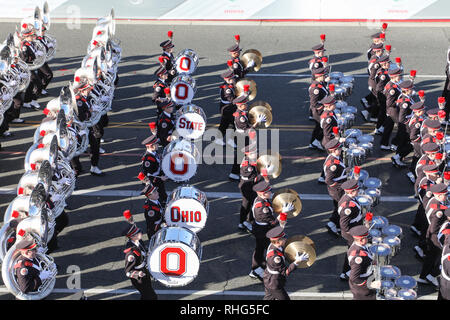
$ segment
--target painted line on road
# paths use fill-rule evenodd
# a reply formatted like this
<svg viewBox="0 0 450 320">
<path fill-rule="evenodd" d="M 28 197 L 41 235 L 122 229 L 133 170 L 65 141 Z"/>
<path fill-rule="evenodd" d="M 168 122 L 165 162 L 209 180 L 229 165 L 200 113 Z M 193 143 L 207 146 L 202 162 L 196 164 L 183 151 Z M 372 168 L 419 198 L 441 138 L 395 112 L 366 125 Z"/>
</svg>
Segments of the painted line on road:
<svg viewBox="0 0 450 320">
<path fill-rule="evenodd" d="M 306 78 L 311 78 L 311 74 L 303 74 L 283 73 L 278 73 L 280 74 L 274 73 L 255 73 L 247 75 L 252 78 L 253 76 L 258 77 L 287 77 Z M 444 79 L 447 77 L 444 75 L 416 75 L 416 78 L 440 78 Z M 357 74 L 345 73 L 345 75 L 350 75 L 356 78 L 368 78 L 368 74 Z"/>
<path fill-rule="evenodd" d="M 87 189 L 82 190 L 75 190 L 72 194 L 72 196 L 106 197 L 140 197 L 141 195 L 139 190 L 109 190 Z M 242 197 L 241 193 L 237 192 L 205 192 L 207 197 L 211 199 L 225 198 L 232 199 L 241 199 Z M 415 203 L 418 201 L 412 196 L 382 196 L 379 201 L 386 202 L 394 202 L 411 203 Z M 330 196 L 326 194 L 304 194 L 298 193 L 301 200 L 324 201 L 331 200 Z M 16 189 L 0 188 L 0 195 L 12 194 L 16 194 Z M 169 193 L 171 192 L 167 191 Z"/>
</svg>

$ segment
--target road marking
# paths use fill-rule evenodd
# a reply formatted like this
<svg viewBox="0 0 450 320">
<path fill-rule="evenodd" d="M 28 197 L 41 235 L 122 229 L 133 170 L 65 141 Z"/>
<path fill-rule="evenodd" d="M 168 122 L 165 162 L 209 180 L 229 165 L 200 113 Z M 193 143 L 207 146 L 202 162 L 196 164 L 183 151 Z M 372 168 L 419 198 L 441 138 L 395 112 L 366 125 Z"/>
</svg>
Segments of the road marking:
<svg viewBox="0 0 450 320">
<path fill-rule="evenodd" d="M 306 78 L 311 78 L 311 74 L 304 74 L 284 73 L 277 74 L 273 73 L 265 73 L 267 74 L 261 73 L 252 73 L 254 74 L 249 74 L 249 77 L 285 77 Z M 416 75 L 416 78 L 440 78 L 444 79 L 447 77 L 444 75 Z M 368 74 L 357 74 L 345 73 L 345 75 L 350 75 L 356 78 L 368 78 Z"/>
<path fill-rule="evenodd" d="M 72 194 L 72 196 L 106 197 L 141 197 L 140 190 L 109 190 L 87 189 L 81 190 L 75 190 Z M 207 198 L 214 199 L 226 198 L 231 199 L 241 199 L 242 197 L 241 193 L 235 192 L 205 192 L 207 197 Z M 391 202 L 414 203 L 418 201 L 412 196 L 382 196 L 380 199 L 381 202 Z M 298 193 L 301 200 L 324 201 L 331 200 L 330 196 L 326 194 L 304 194 Z M 16 189 L 0 188 L 0 195 L 12 194 L 16 194 Z M 166 191 L 169 193 L 171 191 Z"/>
<path fill-rule="evenodd" d="M 214 295 L 223 296 L 264 296 L 264 291 L 250 291 L 228 290 L 223 291 L 219 290 L 180 290 L 174 289 L 172 290 L 155 290 L 156 294 L 161 295 L 185 295 L 208 296 Z M 113 295 L 128 294 L 137 295 L 140 293 L 136 290 L 128 289 L 114 289 L 110 288 L 102 289 L 59 289 L 57 288 L 52 291 L 52 294 L 58 293 L 73 294 L 83 291 L 85 295 L 89 295 L 108 294 Z M 349 292 L 343 292 L 288 292 L 290 297 L 307 298 L 343 298 L 352 299 L 353 295 Z M 437 294 L 432 295 L 427 295 L 418 297 L 418 300 L 436 300 Z M 0 287 L 0 292 L 5 293 L 9 293 L 9 290 L 5 287 Z"/>
</svg>

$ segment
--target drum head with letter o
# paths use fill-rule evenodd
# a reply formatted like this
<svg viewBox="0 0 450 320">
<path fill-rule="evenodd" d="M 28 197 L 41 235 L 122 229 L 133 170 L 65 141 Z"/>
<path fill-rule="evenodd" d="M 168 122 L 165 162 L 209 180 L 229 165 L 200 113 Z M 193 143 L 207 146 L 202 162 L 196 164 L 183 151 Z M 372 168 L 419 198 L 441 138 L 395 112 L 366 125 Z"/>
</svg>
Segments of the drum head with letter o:
<svg viewBox="0 0 450 320">
<path fill-rule="evenodd" d="M 168 145 L 166 147 L 163 153 L 162 162 L 162 169 L 165 175 L 172 180 L 178 182 L 187 181 L 195 175 L 197 171 L 197 164 L 200 160 L 198 156 L 198 150 L 193 143 L 186 140 L 182 140 L 178 139 L 173 141 Z"/>
</svg>

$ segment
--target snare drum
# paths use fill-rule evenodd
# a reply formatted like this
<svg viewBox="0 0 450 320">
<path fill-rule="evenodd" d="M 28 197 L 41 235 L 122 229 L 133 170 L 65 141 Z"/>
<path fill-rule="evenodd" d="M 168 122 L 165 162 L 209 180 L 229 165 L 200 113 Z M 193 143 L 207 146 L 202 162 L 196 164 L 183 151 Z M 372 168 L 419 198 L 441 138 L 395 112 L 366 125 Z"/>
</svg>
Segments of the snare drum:
<svg viewBox="0 0 450 320">
<path fill-rule="evenodd" d="M 202 253 L 202 249 L 200 241 L 197 236 L 193 231 L 179 227 L 166 227 L 159 230 L 151 239 L 147 260 L 147 267 L 152 276 L 159 282 L 168 287 L 178 287 L 187 285 L 195 279 L 199 270 Z"/>
<path fill-rule="evenodd" d="M 340 81 L 340 79 L 345 75 L 341 72 L 333 72 L 329 73 L 330 80 L 331 79 Z"/>
<path fill-rule="evenodd" d="M 398 294 L 397 290 L 393 288 L 391 288 L 384 291 L 384 296 L 386 300 L 398 300 L 397 294 Z"/>
<path fill-rule="evenodd" d="M 354 81 L 354 76 L 350 75 L 345 75 L 347 76 L 342 75 L 344 76 L 340 77 L 340 81 L 344 83 L 352 83 L 353 85 Z"/>
<path fill-rule="evenodd" d="M 363 134 L 361 135 L 357 138 L 358 142 L 368 142 L 373 144 L 374 140 L 374 137 L 371 135 Z"/>
<path fill-rule="evenodd" d="M 185 49 L 179 53 L 175 59 L 175 66 L 178 73 L 179 74 L 187 74 L 189 75 L 193 73 L 196 69 L 198 65 L 199 59 L 197 54 L 191 49 Z"/>
<path fill-rule="evenodd" d="M 337 100 L 345 100 L 346 96 L 346 90 L 345 88 L 340 86 L 336 86 L 335 89 L 334 94 L 334 98 Z"/>
<path fill-rule="evenodd" d="M 347 97 L 351 95 L 352 93 L 353 88 L 353 84 L 348 82 L 342 82 L 339 86 L 345 90 L 345 94 Z"/>
<path fill-rule="evenodd" d="M 352 128 L 352 129 L 345 130 L 344 135 L 345 138 L 352 138 L 357 139 L 362 135 L 362 131 L 360 129 L 356 129 Z"/>
<path fill-rule="evenodd" d="M 186 139 L 198 139 L 204 134 L 206 126 L 206 116 L 202 108 L 193 104 L 186 104 L 176 112 L 176 124 L 175 122 L 176 130 L 180 136 Z"/>
<path fill-rule="evenodd" d="M 161 167 L 165 175 L 172 180 L 178 182 L 187 181 L 195 175 L 197 171 L 197 165 L 200 161 L 200 157 L 199 152 L 194 143 L 179 138 L 179 139 L 171 141 L 165 148 L 163 152 Z"/>
<path fill-rule="evenodd" d="M 361 142 L 357 144 L 357 146 L 365 150 L 366 158 L 372 153 L 373 148 L 373 144 L 369 142 Z"/>
<path fill-rule="evenodd" d="M 348 113 L 357 114 L 358 111 L 356 107 L 352 106 L 346 106 L 341 109 L 342 111 L 343 112 Z"/>
<path fill-rule="evenodd" d="M 348 129 L 352 127 L 354 125 L 355 119 L 355 115 L 352 113 L 347 112 L 340 114 L 340 127 L 344 129 Z"/>
<path fill-rule="evenodd" d="M 401 289 L 403 290 L 399 290 L 397 296 L 402 300 L 416 300 L 417 298 L 417 294 L 415 290 L 409 289 Z"/>
<path fill-rule="evenodd" d="M 370 212 L 372 206 L 372 202 L 373 202 L 370 196 L 366 195 L 360 195 L 356 197 L 357 202 L 360 204 L 362 214 L 367 214 L 365 213 Z"/>
<path fill-rule="evenodd" d="M 373 201 L 373 207 L 374 207 L 379 204 L 379 200 L 381 195 L 381 191 L 379 189 L 373 188 L 368 188 L 366 189 L 365 190 L 365 194 L 371 197 Z"/>
<path fill-rule="evenodd" d="M 384 296 L 385 296 L 385 294 L 388 290 L 396 288 L 395 287 L 395 285 L 393 281 L 389 280 L 381 280 L 381 285 L 379 291 L 380 294 Z"/>
<path fill-rule="evenodd" d="M 383 243 L 389 245 L 391 249 L 391 255 L 392 257 L 396 255 L 399 251 L 400 249 L 401 239 L 395 236 L 388 236 L 383 239 Z"/>
<path fill-rule="evenodd" d="M 170 87 L 171 97 L 173 101 L 177 104 L 182 105 L 190 103 L 192 100 L 196 91 L 196 83 L 195 79 L 185 74 L 181 74 L 173 79 Z"/>
<path fill-rule="evenodd" d="M 374 223 L 374 228 L 381 229 L 384 227 L 388 225 L 388 219 L 382 216 L 373 216 L 372 222 Z"/>
<path fill-rule="evenodd" d="M 357 140 L 354 138 L 346 138 L 345 143 L 344 141 L 344 146 L 347 148 L 356 147 L 357 145 Z"/>
<path fill-rule="evenodd" d="M 348 168 L 349 167 L 359 166 L 364 163 L 365 157 L 365 150 L 359 147 L 351 147 L 346 150 L 346 151 L 344 155 L 344 162 Z"/>
<path fill-rule="evenodd" d="M 192 186 L 185 185 L 177 188 L 172 192 L 167 201 L 168 204 L 165 210 L 165 220 L 168 225 L 186 228 L 196 233 L 200 231 L 205 226 L 209 210 L 209 204 L 205 193 Z"/>
<path fill-rule="evenodd" d="M 381 235 L 381 231 L 378 229 L 373 228 L 369 230 L 369 235 L 371 239 L 371 243 L 375 245 L 376 244 L 382 243 L 383 239 Z"/>
<path fill-rule="evenodd" d="M 402 228 L 396 225 L 388 225 L 384 227 L 383 226 L 382 231 L 383 235 L 386 236 L 399 237 L 399 239 L 402 235 Z"/>
<path fill-rule="evenodd" d="M 388 280 L 392 280 L 394 281 L 401 276 L 401 272 L 399 268 L 395 266 L 391 265 L 387 265 L 383 266 L 380 266 L 380 275 L 382 279 Z"/>
<path fill-rule="evenodd" d="M 336 106 L 335 113 L 336 111 L 337 110 L 342 110 L 348 105 L 347 102 L 343 101 L 336 101 L 335 106 Z"/>
<path fill-rule="evenodd" d="M 374 255 L 375 259 L 377 262 L 377 266 L 381 267 L 382 266 L 389 264 L 391 249 L 388 245 L 381 243 L 370 246 L 369 251 Z"/>
<path fill-rule="evenodd" d="M 417 287 L 417 282 L 413 277 L 405 275 L 404 275 L 402 276 L 401 276 L 395 280 L 395 286 L 399 289 L 410 289 L 415 290 Z"/>
<path fill-rule="evenodd" d="M 364 185 L 366 189 L 367 188 L 370 188 L 381 189 L 381 187 L 382 183 L 380 179 L 372 177 L 371 177 L 366 180 Z"/>
</svg>

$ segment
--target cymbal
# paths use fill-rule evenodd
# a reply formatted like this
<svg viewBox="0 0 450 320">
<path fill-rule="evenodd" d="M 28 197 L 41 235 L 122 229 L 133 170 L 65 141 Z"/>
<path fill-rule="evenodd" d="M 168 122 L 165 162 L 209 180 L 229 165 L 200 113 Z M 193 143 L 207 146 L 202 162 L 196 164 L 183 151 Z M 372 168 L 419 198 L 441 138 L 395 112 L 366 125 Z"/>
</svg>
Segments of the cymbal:
<svg viewBox="0 0 450 320">
<path fill-rule="evenodd" d="M 293 190 L 288 188 L 284 188 L 275 192 L 272 199 L 272 206 L 275 213 L 281 213 L 282 208 L 284 204 L 289 203 L 293 203 L 294 207 L 295 207 L 293 211 L 287 214 L 287 219 L 292 218 L 297 216 L 301 213 L 302 209 L 302 203 L 300 198 L 297 192 Z"/>
<path fill-rule="evenodd" d="M 261 172 L 261 169 L 269 167 L 267 171 L 267 173 L 269 177 L 274 179 L 280 176 L 282 168 L 281 160 L 281 156 L 277 153 L 273 154 L 268 153 L 270 154 L 261 155 L 257 160 L 257 168 L 258 172 Z"/>
<path fill-rule="evenodd" d="M 314 250 L 316 249 L 313 240 L 308 237 L 304 235 L 295 235 L 293 236 L 288 238 L 286 244 L 286 246 L 292 242 L 297 242 L 295 241 L 303 242 L 307 244 L 312 246 Z"/>
<path fill-rule="evenodd" d="M 261 106 L 266 108 L 270 111 L 272 112 L 272 108 L 268 102 L 260 100 L 256 101 L 255 101 L 249 106 L 249 110 L 250 109 L 257 106 Z"/>
<path fill-rule="evenodd" d="M 255 81 L 249 78 L 244 78 L 238 81 L 237 81 L 235 86 L 236 90 L 236 97 L 238 97 L 244 94 L 244 88 L 245 84 L 250 86 L 249 91 L 249 98 L 248 96 L 249 101 L 250 101 L 254 100 L 257 94 L 257 86 Z"/>
<path fill-rule="evenodd" d="M 290 242 L 286 246 L 284 250 L 286 258 L 290 263 L 294 262 L 297 252 L 303 253 L 305 252 L 309 255 L 309 259 L 306 261 L 300 262 L 297 268 L 306 268 L 311 266 L 315 263 L 316 259 L 316 253 L 314 248 L 310 245 L 303 241 L 291 241 L 288 238 L 287 243 Z"/>
<path fill-rule="evenodd" d="M 250 71 L 258 72 L 260 70 L 262 63 L 263 58 L 261 53 L 258 50 L 254 49 L 248 49 L 243 53 L 241 57 L 241 61 L 245 69 L 250 61 L 254 61 L 255 65 L 251 68 L 250 67 Z"/>
<path fill-rule="evenodd" d="M 258 123 L 255 127 L 256 128 L 265 128 L 269 127 L 272 122 L 272 115 L 271 111 L 267 108 L 262 106 L 255 106 L 249 110 L 248 114 L 249 124 L 254 125 L 259 115 L 264 114 L 266 117 L 266 121 L 262 123 Z"/>
</svg>

